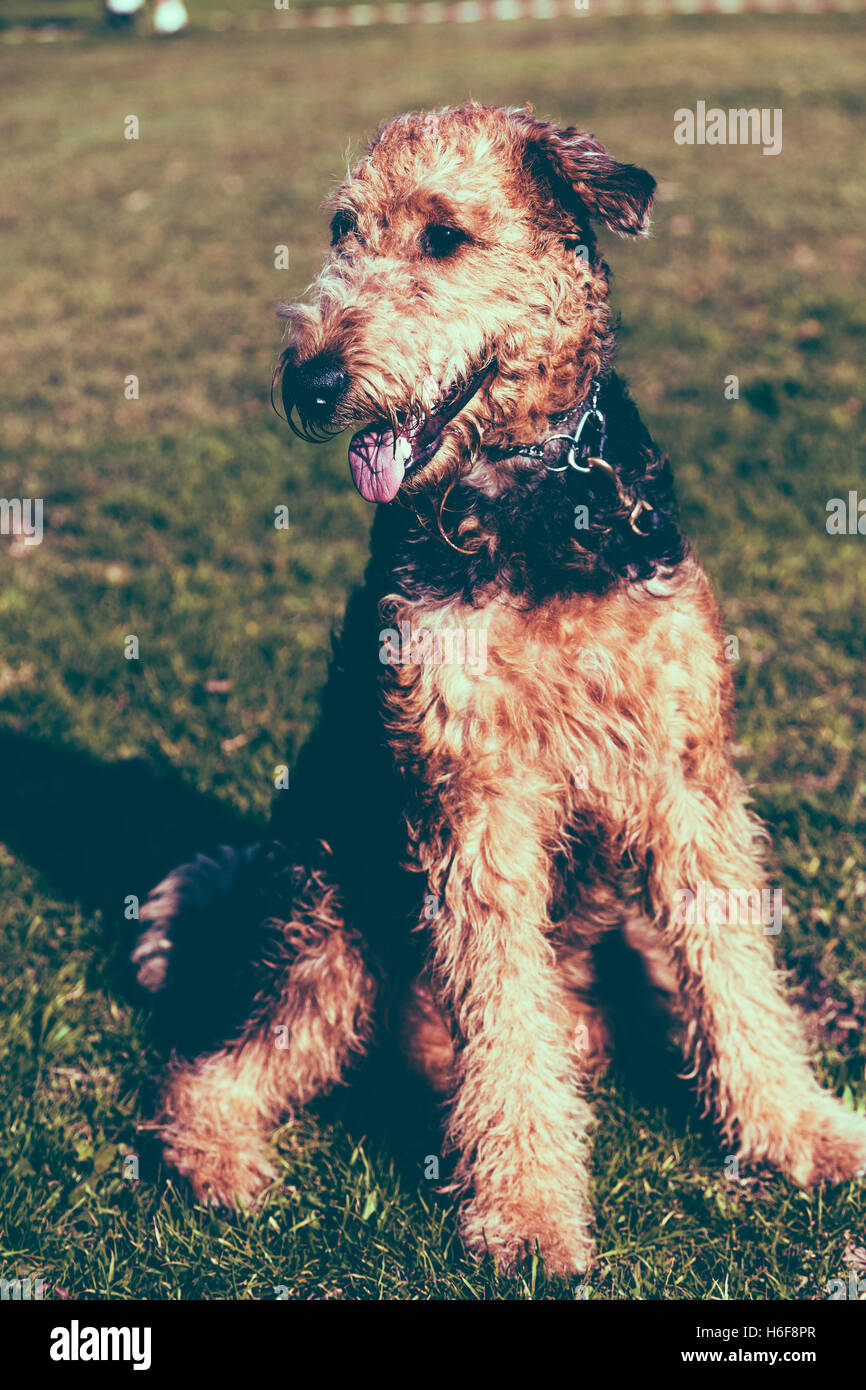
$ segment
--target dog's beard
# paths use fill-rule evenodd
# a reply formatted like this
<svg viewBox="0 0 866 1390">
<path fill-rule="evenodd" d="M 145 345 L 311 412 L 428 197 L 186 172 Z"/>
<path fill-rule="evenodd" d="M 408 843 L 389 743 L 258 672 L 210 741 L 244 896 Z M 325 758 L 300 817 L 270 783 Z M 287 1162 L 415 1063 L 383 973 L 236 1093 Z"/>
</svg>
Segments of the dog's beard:
<svg viewBox="0 0 866 1390">
<path fill-rule="evenodd" d="M 348 459 L 353 481 L 361 496 L 372 503 L 389 502 L 395 498 L 408 471 L 421 468 L 433 458 L 442 443 L 446 427 L 476 394 L 487 377 L 492 364 L 488 364 L 469 379 L 465 386 L 458 385 L 447 392 L 438 407 L 425 414 L 414 415 L 400 428 L 380 419 L 360 430 L 353 436 L 349 446 Z"/>
</svg>

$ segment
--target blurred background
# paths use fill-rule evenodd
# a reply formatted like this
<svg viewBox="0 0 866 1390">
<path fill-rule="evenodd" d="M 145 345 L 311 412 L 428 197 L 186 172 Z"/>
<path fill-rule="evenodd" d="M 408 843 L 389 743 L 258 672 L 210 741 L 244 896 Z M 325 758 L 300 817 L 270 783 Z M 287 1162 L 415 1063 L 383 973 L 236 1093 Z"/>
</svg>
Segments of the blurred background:
<svg viewBox="0 0 866 1390">
<path fill-rule="evenodd" d="M 189 25 L 180 37 L 158 38 L 147 12 L 123 32 L 109 29 L 96 0 L 0 0 L 3 140 L 0 144 L 2 495 L 45 500 L 42 544 L 0 535 L 0 852 L 3 928 L 0 1035 L 3 1276 L 43 1275 L 53 1291 L 100 1297 L 272 1297 L 278 1284 L 295 1297 L 575 1298 L 575 1289 L 534 1270 L 510 1285 L 462 1259 L 449 1204 L 422 1175 L 426 1148 L 400 1143 L 342 1101 L 281 1136 L 283 1184 L 257 1215 L 224 1220 L 199 1210 L 157 1167 L 136 1130 L 160 1054 L 126 978 L 124 902 L 191 849 L 259 834 L 271 801 L 275 765 L 292 762 L 316 715 L 332 629 L 364 564 L 371 512 L 351 488 L 343 439 L 317 448 L 293 439 L 268 404 L 271 369 L 281 340 L 273 304 L 304 291 L 328 246 L 324 199 L 378 122 L 401 110 L 475 99 L 518 106 L 595 131 L 616 157 L 649 167 L 660 183 L 653 238 L 640 244 L 605 239 L 622 323 L 620 363 L 650 428 L 674 461 L 685 527 L 715 583 L 728 633 L 738 638 L 739 763 L 774 834 L 774 878 L 786 900 L 779 952 L 810 1015 L 823 1079 L 864 1106 L 866 823 L 863 537 L 827 535 L 826 502 L 862 485 L 865 181 L 861 155 L 866 21 L 860 14 L 599 18 L 312 31 L 278 30 L 252 0 L 188 0 Z M 717 1147 L 689 1113 L 676 1114 L 615 1070 L 602 1086 L 594 1173 L 601 1257 L 591 1297 L 821 1297 L 826 1282 L 863 1263 L 864 1196 L 799 1194 L 768 1174 L 728 1181 Z M 674 111 L 706 105 L 783 109 L 783 151 L 675 144 Z M 123 1177 L 125 1152 L 141 1157 L 138 1184 Z M 290 507 L 289 531 L 274 530 L 274 507 Z M 127 636 L 139 637 L 139 659 L 124 659 Z"/>
</svg>

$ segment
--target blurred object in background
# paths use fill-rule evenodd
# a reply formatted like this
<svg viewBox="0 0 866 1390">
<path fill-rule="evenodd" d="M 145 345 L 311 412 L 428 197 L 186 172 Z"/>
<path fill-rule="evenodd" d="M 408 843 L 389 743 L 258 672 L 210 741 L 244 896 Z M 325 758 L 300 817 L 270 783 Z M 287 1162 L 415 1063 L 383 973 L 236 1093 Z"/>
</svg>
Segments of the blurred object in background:
<svg viewBox="0 0 866 1390">
<path fill-rule="evenodd" d="M 183 0 L 155 0 L 153 19 L 154 30 L 159 34 L 170 35 L 182 32 L 187 26 L 189 17 Z M 106 19 L 110 27 L 116 30 L 133 30 L 136 16 L 145 9 L 145 0 L 105 0 Z"/>
<path fill-rule="evenodd" d="M 182 0 L 157 0 L 154 15 L 154 27 L 157 33 L 169 35 L 181 32 L 188 25 L 188 13 Z"/>
<path fill-rule="evenodd" d="M 110 28 L 117 30 L 133 30 L 136 14 L 143 9 L 145 0 L 105 0 L 106 19 Z"/>
</svg>

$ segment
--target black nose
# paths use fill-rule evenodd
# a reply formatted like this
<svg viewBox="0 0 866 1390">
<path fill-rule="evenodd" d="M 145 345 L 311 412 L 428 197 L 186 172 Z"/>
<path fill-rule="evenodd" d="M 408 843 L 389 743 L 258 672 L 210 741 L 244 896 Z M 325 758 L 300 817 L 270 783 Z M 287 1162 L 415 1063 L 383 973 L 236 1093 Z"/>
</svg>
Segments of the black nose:
<svg viewBox="0 0 866 1390">
<path fill-rule="evenodd" d="M 286 382 L 301 413 L 308 417 L 327 417 L 333 414 L 349 385 L 349 376 L 338 359 L 326 354 L 321 354 L 295 367 L 291 375 L 291 382 Z"/>
</svg>

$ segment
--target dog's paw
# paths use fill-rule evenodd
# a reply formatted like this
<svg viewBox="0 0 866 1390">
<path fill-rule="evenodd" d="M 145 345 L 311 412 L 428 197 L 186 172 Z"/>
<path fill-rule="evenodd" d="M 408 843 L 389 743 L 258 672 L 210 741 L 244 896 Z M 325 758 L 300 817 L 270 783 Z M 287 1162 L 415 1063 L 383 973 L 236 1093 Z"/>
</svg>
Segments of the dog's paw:
<svg viewBox="0 0 866 1390">
<path fill-rule="evenodd" d="M 594 1244 L 589 1234 L 587 1220 L 571 1213 L 556 1222 L 549 1211 L 542 1214 L 525 1211 L 515 1211 L 506 1216 L 491 1210 L 482 1210 L 470 1203 L 463 1210 L 461 1217 L 461 1236 L 467 1249 L 477 1260 L 491 1254 L 502 1274 L 513 1274 L 521 1260 L 538 1250 L 549 1274 L 569 1277 L 589 1271 L 594 1259 Z"/>
<path fill-rule="evenodd" d="M 164 1149 L 165 1161 L 187 1179 L 197 1199 L 204 1204 L 222 1210 L 249 1209 L 254 1207 L 276 1175 L 263 1145 L 257 1142 L 236 1140 L 232 1143 L 202 1145 L 191 1141 L 168 1140 Z"/>
<path fill-rule="evenodd" d="M 744 1152 L 771 1162 L 799 1186 L 807 1187 L 823 1183 L 840 1184 L 866 1177 L 866 1116 L 847 1111 L 835 1097 L 824 1093 L 799 1113 L 794 1112 L 787 1124 L 775 1126 L 768 1137 L 763 1135 L 758 1142 L 747 1145 Z"/>
<path fill-rule="evenodd" d="M 792 1170 L 793 1177 L 804 1186 L 824 1182 L 839 1184 L 866 1178 L 866 1116 L 845 1111 L 839 1102 L 833 1101 L 807 1123 L 802 1153 L 798 1155 L 799 1171 Z"/>
</svg>

